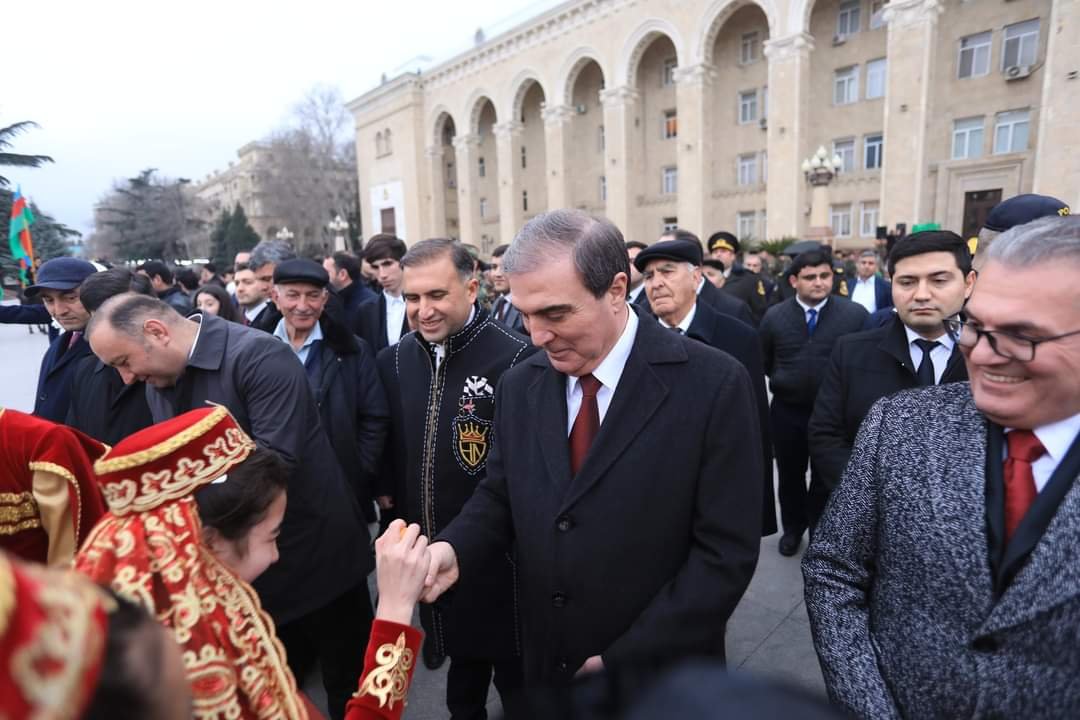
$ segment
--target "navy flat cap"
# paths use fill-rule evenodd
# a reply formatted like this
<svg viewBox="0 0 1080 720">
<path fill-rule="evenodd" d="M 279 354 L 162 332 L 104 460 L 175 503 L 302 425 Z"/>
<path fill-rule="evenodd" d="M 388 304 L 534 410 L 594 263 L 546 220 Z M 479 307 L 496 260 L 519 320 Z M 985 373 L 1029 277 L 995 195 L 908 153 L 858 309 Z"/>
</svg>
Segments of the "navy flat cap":
<svg viewBox="0 0 1080 720">
<path fill-rule="evenodd" d="M 279 284 L 300 283 L 313 285 L 319 287 L 326 287 L 329 283 L 329 277 L 327 271 L 319 264 L 310 259 L 302 258 L 295 258 L 282 262 L 276 266 L 273 275 L 273 284 Z"/>
<path fill-rule="evenodd" d="M 36 296 L 41 290 L 48 289 L 66 291 L 76 288 L 89 276 L 97 272 L 97 268 L 89 262 L 78 258 L 66 257 L 62 257 L 49 260 L 42 264 L 38 270 L 35 283 L 26 288 L 25 293 L 28 297 Z"/>
<path fill-rule="evenodd" d="M 638 270 L 643 272 L 646 266 L 651 260 L 666 259 L 689 263 L 695 266 L 702 265 L 703 254 L 700 243 L 686 240 L 669 240 L 654 243 L 639 253 L 634 260 L 634 265 Z"/>
<path fill-rule="evenodd" d="M 1055 215 L 1065 216 L 1070 214 L 1070 207 L 1062 201 L 1049 196 L 1033 194 L 1022 194 L 1008 199 L 995 206 L 988 214 L 983 228 L 998 232 L 1004 232 L 1012 228 L 1035 220 L 1044 217 Z"/>
</svg>

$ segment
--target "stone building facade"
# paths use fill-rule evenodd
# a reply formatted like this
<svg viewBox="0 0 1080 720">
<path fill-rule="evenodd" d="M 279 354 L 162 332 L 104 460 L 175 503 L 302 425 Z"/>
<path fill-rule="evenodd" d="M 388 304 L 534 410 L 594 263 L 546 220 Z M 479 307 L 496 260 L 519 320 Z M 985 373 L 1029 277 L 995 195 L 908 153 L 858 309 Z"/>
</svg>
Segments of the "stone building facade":
<svg viewBox="0 0 1080 720">
<path fill-rule="evenodd" d="M 610 218 L 628 238 L 650 242 L 674 224 L 704 236 L 723 228 L 751 240 L 804 236 L 809 226 L 811 193 L 800 165 L 821 145 L 842 158 L 844 166 L 826 195 L 836 246 L 869 246 L 879 227 L 932 221 L 971 234 L 994 202 L 1022 192 L 1044 192 L 1080 204 L 1080 0 L 571 0 L 428 70 L 397 76 L 348 104 L 355 118 L 360 196 L 366 233 L 393 231 L 408 241 L 448 235 L 487 249 L 510 240 L 526 219 L 549 208 L 576 207 Z"/>
</svg>

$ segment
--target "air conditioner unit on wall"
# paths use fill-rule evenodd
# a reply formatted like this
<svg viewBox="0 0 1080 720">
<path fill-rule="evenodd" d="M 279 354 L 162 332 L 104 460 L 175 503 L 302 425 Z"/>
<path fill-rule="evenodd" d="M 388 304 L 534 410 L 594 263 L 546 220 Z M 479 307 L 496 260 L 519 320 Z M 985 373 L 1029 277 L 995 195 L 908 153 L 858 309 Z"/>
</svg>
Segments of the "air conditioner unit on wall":
<svg viewBox="0 0 1080 720">
<path fill-rule="evenodd" d="M 768 125 L 768 121 L 766 117 L 763 117 L 759 119 L 759 127 L 763 130 L 767 130 Z"/>
<path fill-rule="evenodd" d="M 1023 79 L 1029 77 L 1032 71 L 1031 66 L 1025 65 L 1018 65 L 1016 66 L 1010 66 L 1005 69 L 1004 74 L 1007 80 L 1010 81 Z"/>
<path fill-rule="evenodd" d="M 838 34 L 833 36 L 832 43 L 833 46 L 838 46 L 842 45 L 846 42 L 847 36 Z"/>
</svg>

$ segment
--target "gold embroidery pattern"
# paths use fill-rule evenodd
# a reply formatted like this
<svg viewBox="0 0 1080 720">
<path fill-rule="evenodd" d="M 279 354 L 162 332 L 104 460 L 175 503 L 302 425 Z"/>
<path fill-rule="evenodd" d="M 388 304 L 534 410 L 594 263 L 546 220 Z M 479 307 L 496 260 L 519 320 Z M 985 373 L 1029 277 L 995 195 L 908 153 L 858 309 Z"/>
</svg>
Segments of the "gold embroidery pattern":
<svg viewBox="0 0 1080 720">
<path fill-rule="evenodd" d="M 75 494 L 75 506 L 72 511 L 73 527 L 76 540 L 76 547 L 80 536 L 80 523 L 82 515 L 82 503 L 81 490 L 77 479 L 70 470 L 52 462 L 37 461 L 29 463 L 29 470 L 34 471 L 40 471 L 53 473 L 65 479 Z"/>
<path fill-rule="evenodd" d="M 407 695 L 408 673 L 414 662 L 413 651 L 406 647 L 405 633 L 401 633 L 395 643 L 387 643 L 380 646 L 375 655 L 376 667 L 368 673 L 354 697 L 369 695 L 378 698 L 380 708 L 387 707 L 392 710 L 395 702 L 403 701 Z"/>
<path fill-rule="evenodd" d="M 21 493 L 0 493 L 0 536 L 13 534 L 41 526 L 37 504 L 29 492 Z"/>
<path fill-rule="evenodd" d="M 116 457 L 104 456 L 95 463 L 95 473 L 102 475 L 132 468 L 142 465 L 165 456 L 208 432 L 222 420 L 230 412 L 223 406 L 217 406 L 213 411 L 201 420 L 185 430 L 150 448 L 136 453 Z"/>
<path fill-rule="evenodd" d="M 4 555 L 0 553 L 0 638 L 6 634 L 7 628 L 15 609 L 15 578 L 10 563 Z"/>
</svg>

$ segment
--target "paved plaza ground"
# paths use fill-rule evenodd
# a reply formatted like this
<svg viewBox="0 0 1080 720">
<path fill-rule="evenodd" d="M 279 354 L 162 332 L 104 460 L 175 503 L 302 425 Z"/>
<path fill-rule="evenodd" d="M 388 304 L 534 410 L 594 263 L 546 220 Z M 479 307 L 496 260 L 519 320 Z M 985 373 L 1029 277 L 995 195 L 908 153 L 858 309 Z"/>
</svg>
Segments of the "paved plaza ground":
<svg viewBox="0 0 1080 720">
<path fill-rule="evenodd" d="M 749 588 L 728 626 L 727 649 L 729 664 L 734 671 L 755 673 L 793 683 L 824 694 L 821 675 L 812 644 L 803 598 L 799 556 L 785 559 L 776 552 L 779 534 L 763 539 L 757 570 Z M 25 326 L 0 325 L 0 406 L 27 411 L 32 411 L 38 369 L 47 345 L 46 338 L 37 333 L 29 334 Z M 444 701 L 447 666 L 431 673 L 421 664 L 415 676 L 405 717 L 411 720 L 422 720 L 447 717 Z M 305 683 L 318 703 L 323 702 L 317 677 Z M 493 694 L 490 706 L 493 710 L 499 706 Z"/>
</svg>

